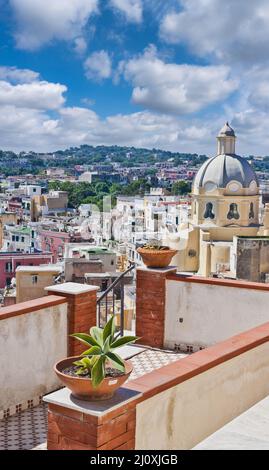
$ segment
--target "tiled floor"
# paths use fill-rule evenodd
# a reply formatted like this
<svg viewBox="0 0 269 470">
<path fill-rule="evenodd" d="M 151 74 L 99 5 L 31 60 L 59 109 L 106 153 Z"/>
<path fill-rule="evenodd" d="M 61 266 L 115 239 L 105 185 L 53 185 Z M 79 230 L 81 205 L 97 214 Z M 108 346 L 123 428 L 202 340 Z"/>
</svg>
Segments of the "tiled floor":
<svg viewBox="0 0 269 470">
<path fill-rule="evenodd" d="M 24 450 L 31 449 L 46 441 L 47 429 L 47 406 L 43 404 L 33 408 L 22 412 L 8 418 L 0 421 L 0 450 Z"/>
<path fill-rule="evenodd" d="M 42 450 L 46 450 L 47 418 L 47 406 L 43 404 L 34 408 L 22 412 L 16 415 L 0 421 L 0 450 L 25 450 L 29 449 Z M 186 356 L 186 354 L 180 353 L 167 352 L 158 350 L 146 349 L 130 359 L 133 364 L 133 371 L 130 377 L 130 380 L 137 378 L 152 371 Z"/>
</svg>

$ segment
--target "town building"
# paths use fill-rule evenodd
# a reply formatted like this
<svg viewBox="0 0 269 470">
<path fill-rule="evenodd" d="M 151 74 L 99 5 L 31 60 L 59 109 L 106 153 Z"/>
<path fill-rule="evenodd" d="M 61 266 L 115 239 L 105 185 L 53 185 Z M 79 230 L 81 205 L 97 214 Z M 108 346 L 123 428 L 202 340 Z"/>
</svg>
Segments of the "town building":
<svg viewBox="0 0 269 470">
<path fill-rule="evenodd" d="M 24 302 L 43 297 L 46 293 L 45 288 L 49 285 L 53 285 L 59 277 L 62 271 L 61 267 L 54 265 L 47 264 L 46 266 L 21 266 L 17 267 L 16 272 L 16 303 Z"/>
<path fill-rule="evenodd" d="M 117 256 L 115 252 L 105 247 L 96 246 L 84 243 L 68 243 L 65 245 L 64 260 L 64 273 L 66 282 L 73 281 L 71 282 L 85 283 L 85 275 L 89 273 L 115 273 L 117 266 Z"/>
<path fill-rule="evenodd" d="M 50 191 L 49 194 L 45 194 L 40 196 L 36 196 L 32 197 L 31 204 L 31 221 L 38 221 L 40 217 L 48 215 L 59 214 L 64 214 L 67 212 L 68 204 L 68 195 L 66 191 Z"/>
<path fill-rule="evenodd" d="M 20 266 L 37 266 L 45 264 L 52 263 L 52 255 L 49 253 L 33 253 L 29 254 L 16 252 L 0 252 L 0 288 L 2 289 L 10 285 L 12 280 L 16 275 L 16 269 Z"/>
</svg>

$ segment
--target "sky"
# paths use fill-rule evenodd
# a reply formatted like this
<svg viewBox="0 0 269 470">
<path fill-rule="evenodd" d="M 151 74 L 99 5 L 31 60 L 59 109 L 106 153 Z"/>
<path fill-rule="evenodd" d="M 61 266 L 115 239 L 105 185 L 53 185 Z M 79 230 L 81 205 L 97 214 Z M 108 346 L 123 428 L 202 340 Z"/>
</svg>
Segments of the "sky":
<svg viewBox="0 0 269 470">
<path fill-rule="evenodd" d="M 83 144 L 95 145 L 112 144 L 214 155 L 216 151 L 216 135 L 227 119 L 234 128 L 237 136 L 237 153 L 245 155 L 269 155 L 269 0 L 256 0 L 252 2 L 243 0 L 117 0 L 0 0 L 0 149 L 19 151 L 53 151 Z"/>
</svg>

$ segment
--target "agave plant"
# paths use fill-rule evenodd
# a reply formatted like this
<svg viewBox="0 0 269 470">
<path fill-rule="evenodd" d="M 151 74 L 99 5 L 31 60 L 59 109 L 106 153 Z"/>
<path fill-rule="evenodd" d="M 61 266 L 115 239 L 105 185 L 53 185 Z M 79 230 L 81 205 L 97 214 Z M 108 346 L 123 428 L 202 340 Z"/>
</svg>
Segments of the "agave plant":
<svg viewBox="0 0 269 470">
<path fill-rule="evenodd" d="M 158 250 L 156 251 L 165 250 L 169 250 L 169 247 L 167 246 L 162 245 L 161 241 L 155 238 L 148 240 L 148 243 L 144 244 L 143 247 L 144 249 L 151 250 Z"/>
<path fill-rule="evenodd" d="M 76 333 L 70 335 L 89 347 L 89 348 L 82 353 L 83 358 L 78 361 L 74 362 L 74 365 L 79 366 L 79 368 L 76 373 L 79 375 L 84 375 L 89 374 L 94 388 L 98 387 L 104 379 L 106 375 L 106 367 L 108 363 L 111 363 L 115 368 L 124 373 L 125 371 L 125 367 L 124 362 L 120 356 L 114 351 L 121 346 L 135 342 L 138 338 L 135 336 L 128 336 L 120 337 L 120 333 L 115 334 L 115 319 L 113 315 L 103 329 L 96 327 L 92 327 L 90 330 L 90 334 Z"/>
</svg>

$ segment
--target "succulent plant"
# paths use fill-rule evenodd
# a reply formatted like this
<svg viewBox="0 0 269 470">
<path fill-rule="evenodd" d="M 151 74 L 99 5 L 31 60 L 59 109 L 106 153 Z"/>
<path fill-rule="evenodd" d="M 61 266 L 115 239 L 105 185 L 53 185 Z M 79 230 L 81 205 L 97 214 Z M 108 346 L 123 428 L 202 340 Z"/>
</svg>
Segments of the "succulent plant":
<svg viewBox="0 0 269 470">
<path fill-rule="evenodd" d="M 161 250 L 169 250 L 169 247 L 167 246 L 162 245 L 159 240 L 153 239 L 154 240 L 150 240 L 147 244 L 143 245 L 144 250 L 145 249 L 152 250 L 156 250 L 160 251 Z"/>
<path fill-rule="evenodd" d="M 74 365 L 79 366 L 79 368 L 76 372 L 77 375 L 84 375 L 89 374 L 94 388 L 99 386 L 106 376 L 106 367 L 108 363 L 111 363 L 113 367 L 124 373 L 125 371 L 125 364 L 121 357 L 115 353 L 115 350 L 120 347 L 135 342 L 138 338 L 135 336 L 126 336 L 120 337 L 120 333 L 115 334 L 115 318 L 113 315 L 103 329 L 98 327 L 92 327 L 90 330 L 90 334 L 80 333 L 75 333 L 70 335 L 91 348 L 82 353 L 82 359 L 74 362 Z"/>
</svg>

